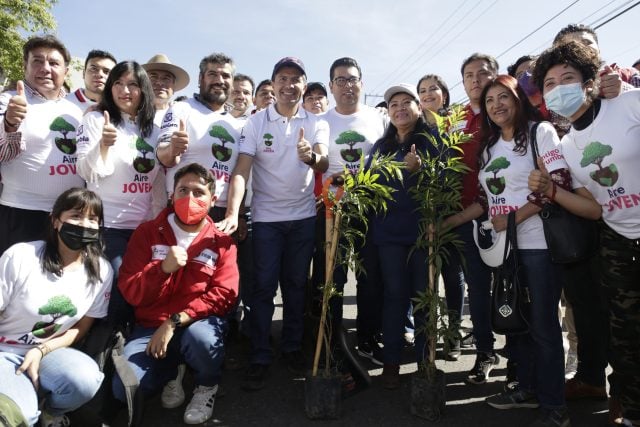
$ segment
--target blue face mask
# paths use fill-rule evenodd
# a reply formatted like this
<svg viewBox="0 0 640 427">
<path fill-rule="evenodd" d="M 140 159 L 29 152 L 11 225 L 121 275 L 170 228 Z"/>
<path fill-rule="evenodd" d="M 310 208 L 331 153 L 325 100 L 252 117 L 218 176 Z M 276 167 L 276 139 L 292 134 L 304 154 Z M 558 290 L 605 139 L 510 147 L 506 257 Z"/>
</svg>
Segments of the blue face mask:
<svg viewBox="0 0 640 427">
<path fill-rule="evenodd" d="M 578 110 L 586 100 L 586 95 L 581 83 L 573 83 L 569 84 L 559 85 L 544 95 L 544 98 L 547 108 L 566 118 L 569 118 L 578 111 Z"/>
</svg>

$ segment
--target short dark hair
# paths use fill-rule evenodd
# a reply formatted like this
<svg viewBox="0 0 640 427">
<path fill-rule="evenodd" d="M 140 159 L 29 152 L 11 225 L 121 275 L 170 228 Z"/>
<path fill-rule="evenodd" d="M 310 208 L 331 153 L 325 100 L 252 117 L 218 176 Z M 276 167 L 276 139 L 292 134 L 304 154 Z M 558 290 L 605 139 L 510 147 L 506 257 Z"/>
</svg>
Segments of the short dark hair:
<svg viewBox="0 0 640 427">
<path fill-rule="evenodd" d="M 419 95 L 419 86 L 424 80 L 433 79 L 437 82 L 436 83 L 441 90 L 443 94 L 443 107 L 445 110 L 449 108 L 450 100 L 450 95 L 448 87 L 446 83 L 441 76 L 434 74 L 427 74 L 420 78 L 416 87 L 416 91 Z"/>
<path fill-rule="evenodd" d="M 44 47 L 45 48 L 55 49 L 59 51 L 63 57 L 66 65 L 68 65 L 71 59 L 71 55 L 63 43 L 59 39 L 52 35 L 46 35 L 42 36 L 34 36 L 28 39 L 23 46 L 23 58 L 25 62 L 28 60 L 28 56 L 31 51 L 35 49 Z"/>
<path fill-rule="evenodd" d="M 67 190 L 60 194 L 54 203 L 45 232 L 45 244 L 40 255 L 41 268 L 43 272 L 49 272 L 59 277 L 63 275 L 63 266 L 58 247 L 58 232 L 54 227 L 54 221 L 59 218 L 63 212 L 73 209 L 90 213 L 97 216 L 99 220 L 99 227 L 103 226 L 104 220 L 102 199 L 94 192 L 85 188 L 75 187 Z M 100 282 L 100 259 L 103 255 L 102 238 L 99 242 L 87 244 L 84 248 L 84 265 L 90 285 Z"/>
<path fill-rule="evenodd" d="M 243 82 L 241 81 L 246 81 L 250 83 L 252 90 L 252 94 L 253 96 L 255 85 L 255 84 L 253 80 L 249 75 L 239 73 L 234 76 L 233 80 L 234 84 L 236 81 Z"/>
<path fill-rule="evenodd" d="M 553 41 L 552 45 L 554 46 L 558 44 L 565 35 L 582 32 L 587 32 L 593 36 L 596 43 L 600 43 L 598 41 L 597 35 L 594 29 L 586 25 L 582 24 L 569 24 L 560 30 L 556 35 Z"/>
<path fill-rule="evenodd" d="M 142 66 L 134 61 L 124 61 L 117 64 L 111 71 L 108 76 L 100 103 L 98 105 L 98 110 L 103 111 L 108 111 L 112 122 L 116 125 L 120 125 L 123 121 L 122 115 L 113 98 L 112 88 L 116 81 L 128 72 L 132 72 L 140 87 L 141 96 L 136 117 L 136 121 L 142 137 L 148 137 L 152 134 L 154 125 L 153 122 L 155 115 L 154 94 L 151 82 L 146 72 Z"/>
<path fill-rule="evenodd" d="M 232 74 L 235 74 L 235 65 L 232 58 L 222 53 L 213 53 L 201 59 L 199 66 L 199 72 L 201 76 L 206 70 L 207 64 L 211 63 L 216 64 L 229 64 L 232 69 Z"/>
<path fill-rule="evenodd" d="M 489 66 L 490 71 L 497 75 L 499 69 L 499 65 L 495 57 L 489 55 L 476 52 L 464 60 L 461 67 L 461 74 L 464 78 L 464 70 L 467 65 L 472 62 L 477 60 L 481 60 L 487 62 Z"/>
<path fill-rule="evenodd" d="M 533 81 L 537 88 L 543 93 L 544 80 L 549 69 L 557 65 L 566 64 L 571 66 L 580 72 L 584 83 L 589 80 L 594 80 L 594 89 L 590 92 L 592 96 L 597 97 L 598 91 L 597 84 L 598 80 L 597 78 L 600 65 L 600 61 L 599 54 L 593 49 L 575 41 L 570 42 L 549 48 L 542 53 L 535 61 L 532 75 Z"/>
<path fill-rule="evenodd" d="M 516 77 L 516 71 L 519 66 L 525 62 L 529 61 L 533 61 L 536 57 L 532 55 L 525 55 L 520 57 L 515 61 L 515 62 L 507 67 L 507 71 L 510 76 L 515 77 Z"/>
<path fill-rule="evenodd" d="M 178 169 L 174 176 L 173 190 L 174 188 L 174 191 L 179 181 L 183 177 L 188 174 L 193 174 L 197 176 L 203 180 L 205 184 L 209 189 L 212 195 L 214 195 L 216 186 L 215 183 L 215 179 L 210 171 L 201 165 L 197 163 L 192 163 Z"/>
<path fill-rule="evenodd" d="M 92 58 L 108 59 L 112 60 L 114 63 L 118 63 L 117 62 L 115 58 L 111 53 L 107 52 L 108 51 L 94 49 L 89 52 L 85 60 L 84 68 L 86 69 L 89 60 L 94 59 Z"/>
<path fill-rule="evenodd" d="M 352 58 L 348 57 L 343 57 L 335 60 L 332 64 L 330 68 L 330 81 L 333 81 L 335 69 L 338 67 L 355 67 L 358 71 L 359 75 L 358 77 L 362 80 L 362 72 L 360 67 L 356 60 Z"/>
<path fill-rule="evenodd" d="M 272 86 L 273 86 L 273 83 L 271 79 L 265 79 L 258 84 L 255 90 L 255 94 L 257 94 L 261 88 L 263 86 L 267 86 L 265 85 Z"/>
</svg>

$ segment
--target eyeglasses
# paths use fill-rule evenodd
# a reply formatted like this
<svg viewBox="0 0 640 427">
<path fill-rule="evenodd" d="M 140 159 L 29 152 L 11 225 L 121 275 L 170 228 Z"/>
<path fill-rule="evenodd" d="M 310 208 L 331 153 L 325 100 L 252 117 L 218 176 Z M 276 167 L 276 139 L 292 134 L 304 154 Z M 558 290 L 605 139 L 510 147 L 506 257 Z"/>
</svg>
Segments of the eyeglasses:
<svg viewBox="0 0 640 427">
<path fill-rule="evenodd" d="M 333 81 L 336 85 L 340 87 L 344 87 L 348 82 L 350 84 L 349 85 L 353 86 L 360 82 L 360 78 L 358 77 L 352 77 L 348 78 L 342 77 L 338 77 L 334 79 L 333 80 Z"/>
</svg>

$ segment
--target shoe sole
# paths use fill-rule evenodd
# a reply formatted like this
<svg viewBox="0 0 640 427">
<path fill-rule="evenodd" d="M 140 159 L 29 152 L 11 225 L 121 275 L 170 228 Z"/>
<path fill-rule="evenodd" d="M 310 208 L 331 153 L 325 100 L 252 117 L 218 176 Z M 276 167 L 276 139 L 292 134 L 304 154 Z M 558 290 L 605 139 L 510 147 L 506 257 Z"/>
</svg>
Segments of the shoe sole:
<svg viewBox="0 0 640 427">
<path fill-rule="evenodd" d="M 379 366 L 384 366 L 384 363 L 375 358 L 374 356 L 368 353 L 363 352 L 360 350 L 357 351 L 357 352 L 359 356 L 360 356 L 369 360 L 374 364 L 378 365 Z"/>
<path fill-rule="evenodd" d="M 508 409 L 517 409 L 522 408 L 535 409 L 539 408 L 540 404 L 536 402 L 526 403 L 527 402 L 519 403 L 514 403 L 514 402 L 502 404 L 489 402 L 487 401 L 488 405 L 494 408 L 503 410 Z"/>
</svg>

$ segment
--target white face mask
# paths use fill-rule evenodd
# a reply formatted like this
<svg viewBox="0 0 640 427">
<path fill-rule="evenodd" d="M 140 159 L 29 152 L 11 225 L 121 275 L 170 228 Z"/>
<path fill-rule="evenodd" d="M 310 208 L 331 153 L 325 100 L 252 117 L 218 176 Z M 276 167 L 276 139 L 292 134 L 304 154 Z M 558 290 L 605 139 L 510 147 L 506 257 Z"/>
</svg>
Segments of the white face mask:
<svg viewBox="0 0 640 427">
<path fill-rule="evenodd" d="M 582 86 L 582 83 L 572 83 L 557 86 L 543 96 L 547 107 L 547 108 L 566 118 L 570 117 L 577 112 L 580 107 L 586 102 L 586 94 Z"/>
</svg>

